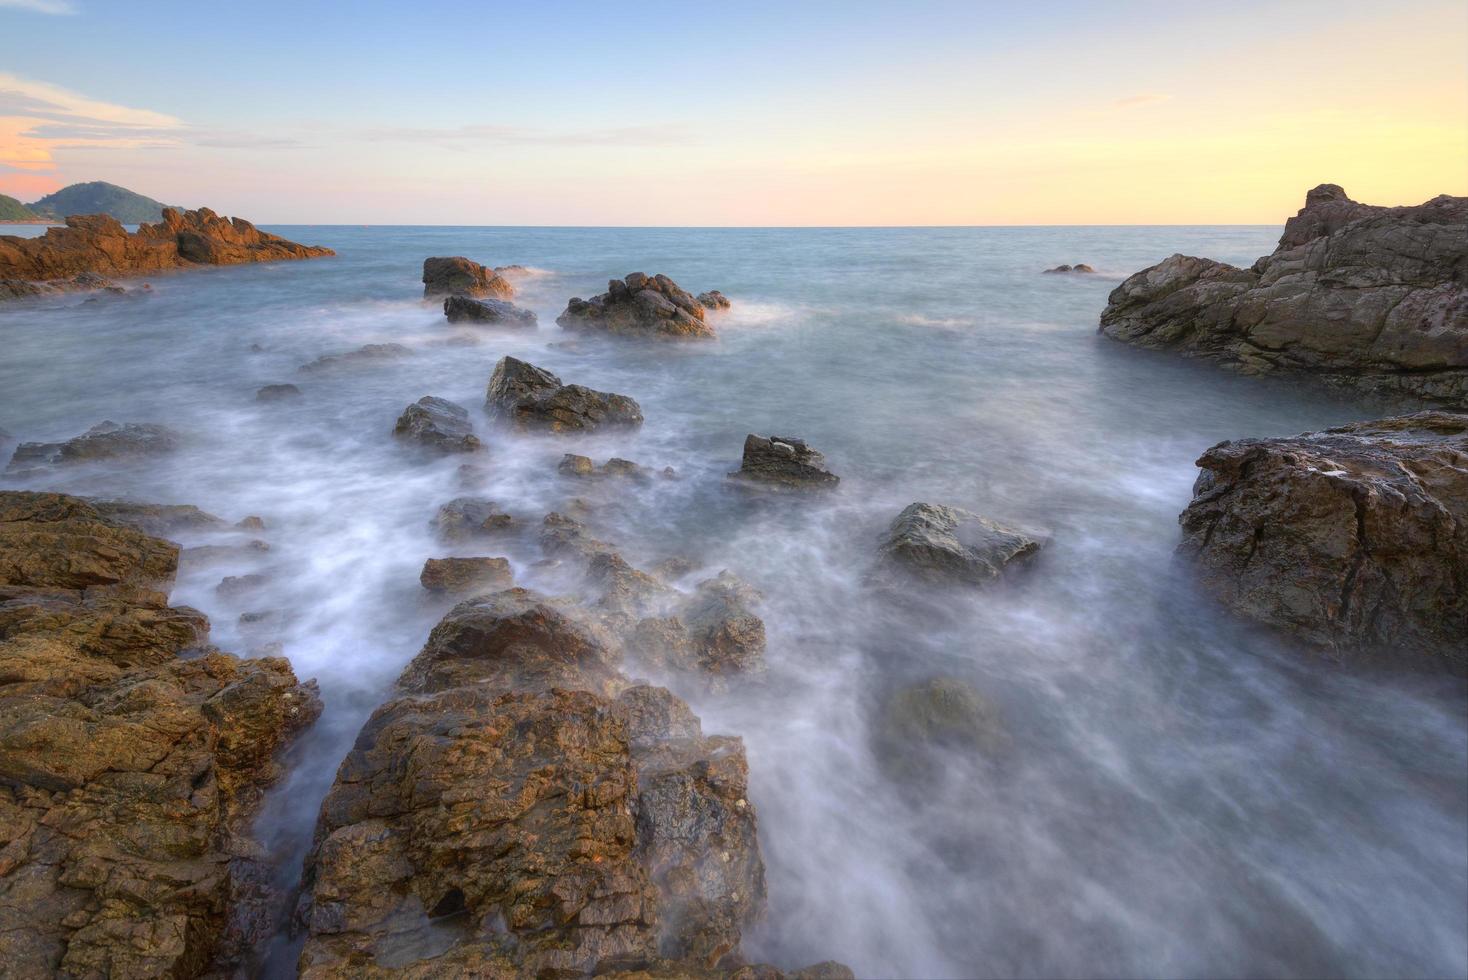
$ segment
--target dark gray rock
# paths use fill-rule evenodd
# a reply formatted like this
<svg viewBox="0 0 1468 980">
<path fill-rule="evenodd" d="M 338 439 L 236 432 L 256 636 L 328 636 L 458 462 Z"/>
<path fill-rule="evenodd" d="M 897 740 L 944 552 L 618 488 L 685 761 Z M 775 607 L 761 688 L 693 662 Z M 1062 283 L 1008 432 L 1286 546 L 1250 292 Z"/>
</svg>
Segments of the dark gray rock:
<svg viewBox="0 0 1468 980">
<path fill-rule="evenodd" d="M 881 545 L 880 557 L 890 568 L 929 583 L 981 585 L 998 578 L 1011 563 L 1031 558 L 1040 550 L 1042 542 L 1038 537 L 1022 529 L 997 523 L 963 509 L 918 502 L 906 507 L 892 523 Z"/>
<path fill-rule="evenodd" d="M 302 394 L 301 390 L 297 385 L 285 383 L 287 384 L 274 384 L 263 386 L 257 391 L 256 400 L 262 402 L 273 402 L 300 398 Z"/>
<path fill-rule="evenodd" d="M 1084 263 L 1073 265 L 1063 264 L 1043 271 L 1047 274 L 1090 274 L 1095 272 L 1094 268 Z"/>
<path fill-rule="evenodd" d="M 630 273 L 623 279 L 610 279 L 607 292 L 586 300 L 571 298 L 566 309 L 557 319 L 558 324 L 568 330 L 605 333 L 614 335 L 666 339 L 713 339 L 716 333 L 705 321 L 705 305 L 664 275 L 647 276 L 642 273 Z"/>
<path fill-rule="evenodd" d="M 824 456 L 801 440 L 785 436 L 762 436 L 751 434 L 746 437 L 740 470 L 729 475 L 733 478 L 771 489 L 801 491 L 834 489 L 840 479 L 826 468 Z"/>
<path fill-rule="evenodd" d="M 578 385 L 564 385 L 556 375 L 516 358 L 506 356 L 496 365 L 487 389 L 486 408 L 490 413 L 519 428 L 559 433 L 589 431 L 604 428 L 633 427 L 642 425 L 643 416 L 636 401 L 624 395 L 597 391 Z"/>
<path fill-rule="evenodd" d="M 449 296 L 444 301 L 444 313 L 449 323 L 465 323 L 490 324 L 514 327 L 533 327 L 538 319 L 534 312 L 505 301 L 492 299 L 477 300 L 463 296 Z"/>
<path fill-rule="evenodd" d="M 397 421 L 393 431 L 395 437 L 439 453 L 476 452 L 483 448 L 479 439 L 474 435 L 467 409 L 447 400 L 432 396 L 426 396 L 405 409 Z"/>
<path fill-rule="evenodd" d="M 513 529 L 514 521 L 511 515 L 502 511 L 494 501 L 472 497 L 458 497 L 441 506 L 430 525 L 439 537 L 446 542 L 466 541 L 481 536 L 503 533 Z"/>
<path fill-rule="evenodd" d="M 332 355 L 324 355 L 300 367 L 300 372 L 313 373 L 395 360 L 412 354 L 411 349 L 396 343 L 366 345 L 356 350 Z"/>
<path fill-rule="evenodd" d="M 175 452 L 181 444 L 183 438 L 174 430 L 162 425 L 139 423 L 119 424 L 104 420 L 81 435 L 59 443 L 21 443 L 16 449 L 9 464 L 12 469 L 49 465 L 60 465 L 100 460 L 155 457 Z"/>
</svg>

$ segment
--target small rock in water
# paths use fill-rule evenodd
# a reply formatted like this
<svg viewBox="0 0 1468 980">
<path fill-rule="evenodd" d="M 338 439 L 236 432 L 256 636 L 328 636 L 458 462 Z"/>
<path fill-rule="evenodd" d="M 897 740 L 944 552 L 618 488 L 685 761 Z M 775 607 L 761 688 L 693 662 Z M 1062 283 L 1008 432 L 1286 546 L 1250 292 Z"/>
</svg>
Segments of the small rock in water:
<svg viewBox="0 0 1468 980">
<path fill-rule="evenodd" d="M 1021 529 L 997 523 L 962 509 L 919 502 L 911 504 L 901 512 L 890 527 L 881 546 L 880 555 L 886 563 L 918 579 L 932 583 L 954 583 L 980 585 L 997 578 L 1010 563 L 1032 557 L 1041 549 L 1042 540 Z"/>
<path fill-rule="evenodd" d="M 368 344 L 356 350 L 332 355 L 325 355 L 302 366 L 299 370 L 306 373 L 312 373 L 352 366 L 392 360 L 411 355 L 412 351 L 403 345 L 394 343 Z"/>
<path fill-rule="evenodd" d="M 424 261 L 422 278 L 425 298 L 440 296 L 495 297 L 506 300 L 514 295 L 514 286 L 494 270 L 461 256 L 457 257 L 430 257 Z"/>
<path fill-rule="evenodd" d="M 475 452 L 483 448 L 481 442 L 473 433 L 467 409 L 445 399 L 426 395 L 416 403 L 407 407 L 397 421 L 393 433 L 396 438 L 416 443 L 420 447 L 442 453 Z"/>
<path fill-rule="evenodd" d="M 496 591 L 513 587 L 513 576 L 508 560 L 501 557 L 451 557 L 447 558 L 431 558 L 426 561 L 420 576 L 420 582 L 427 591 L 438 593 L 462 594 L 477 591 Z"/>
<path fill-rule="evenodd" d="M 283 383 L 263 386 L 257 391 L 256 400 L 262 402 L 271 402 L 295 399 L 301 397 L 302 393 L 300 388 L 293 384 Z"/>
<path fill-rule="evenodd" d="M 579 478 L 616 478 L 631 479 L 641 482 L 648 482 L 658 475 L 671 479 L 676 477 L 676 471 L 668 466 L 659 472 L 626 459 L 612 457 L 599 466 L 588 457 L 576 454 L 565 454 L 559 464 L 557 470 L 562 475 Z"/>
<path fill-rule="evenodd" d="M 941 775 L 945 768 L 944 753 L 952 752 L 962 757 L 992 755 L 1006 746 L 1007 738 L 1000 713 L 968 683 L 954 678 L 940 677 L 899 689 L 889 697 L 883 708 L 874 739 L 878 761 L 890 777 L 900 780 L 928 780 Z"/>
<path fill-rule="evenodd" d="M 732 305 L 729 299 L 718 289 L 698 294 L 697 301 L 708 310 L 715 311 L 729 310 Z"/>
<path fill-rule="evenodd" d="M 633 427 L 642 425 L 643 416 L 636 401 L 625 395 L 597 391 L 580 385 L 564 385 L 555 374 L 508 355 L 497 363 L 487 388 L 486 407 L 489 412 L 520 428 L 560 433 L 614 427 Z"/>
<path fill-rule="evenodd" d="M 57 465 L 107 459 L 159 456 L 173 452 L 181 445 L 182 437 L 176 431 L 161 425 L 141 423 L 120 424 L 105 420 L 81 435 L 61 443 L 22 443 L 15 450 L 10 465 L 13 469 L 36 465 Z"/>
<path fill-rule="evenodd" d="M 443 309 L 449 323 L 485 323 L 516 327 L 531 327 L 538 322 L 534 312 L 505 301 L 492 299 L 478 300 L 462 296 L 450 296 L 445 299 Z"/>
<path fill-rule="evenodd" d="M 448 542 L 469 540 L 477 536 L 499 533 L 512 529 L 514 523 L 512 517 L 501 510 L 495 502 L 483 498 L 459 497 L 441 506 L 430 525 L 442 540 Z"/>
<path fill-rule="evenodd" d="M 705 305 L 664 275 L 648 276 L 642 273 L 630 273 L 623 280 L 610 279 L 608 291 L 589 300 L 573 297 L 556 322 L 567 330 L 597 332 L 625 336 L 650 337 L 662 339 L 712 339 L 716 334 L 705 321 Z"/>
<path fill-rule="evenodd" d="M 1063 264 L 1056 267 L 1044 270 L 1045 274 L 1087 274 L 1095 272 L 1094 268 L 1084 263 L 1073 265 Z"/>
<path fill-rule="evenodd" d="M 729 475 L 733 478 L 773 489 L 803 491 L 833 489 L 840 479 L 826 468 L 824 456 L 801 440 L 786 436 L 762 436 L 751 434 L 746 437 L 740 470 Z"/>
<path fill-rule="evenodd" d="M 249 515 L 237 522 L 236 527 L 242 530 L 251 530 L 262 531 L 266 529 L 265 521 L 260 516 Z"/>
<path fill-rule="evenodd" d="M 238 576 L 227 576 L 220 581 L 215 590 L 220 596 L 235 596 L 251 592 L 263 587 L 269 582 L 269 578 L 263 574 L 252 573 Z"/>
<path fill-rule="evenodd" d="M 127 501 L 93 501 L 93 507 L 108 521 L 133 527 L 145 533 L 162 537 L 173 535 L 180 531 L 209 529 L 223 527 L 226 523 L 223 519 L 203 511 L 196 506 L 180 504 L 176 505 L 136 503 Z"/>
</svg>

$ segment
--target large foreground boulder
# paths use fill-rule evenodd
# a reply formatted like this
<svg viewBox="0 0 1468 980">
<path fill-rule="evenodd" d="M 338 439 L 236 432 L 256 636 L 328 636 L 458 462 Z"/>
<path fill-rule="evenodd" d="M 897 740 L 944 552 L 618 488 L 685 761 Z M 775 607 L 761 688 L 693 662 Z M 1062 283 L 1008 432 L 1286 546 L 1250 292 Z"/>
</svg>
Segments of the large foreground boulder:
<svg viewBox="0 0 1468 980">
<path fill-rule="evenodd" d="M 453 402 L 433 396 L 426 396 L 405 409 L 397 421 L 393 431 L 395 438 L 437 453 L 477 452 L 484 447 L 474 434 L 467 409 Z"/>
<path fill-rule="evenodd" d="M 1179 551 L 1193 560 L 1204 585 L 1236 613 L 1280 630 L 1337 657 L 1389 658 L 1410 665 L 1444 665 L 1458 673 L 1468 673 L 1468 415 L 1429 412 L 1349 425 L 1297 437 L 1223 442 L 1203 454 L 1193 500 L 1180 518 L 1184 536 Z"/>
<path fill-rule="evenodd" d="M 1041 548 L 1041 539 L 1026 530 L 1001 524 L 959 508 L 919 502 L 907 506 L 892 523 L 880 547 L 880 557 L 889 568 L 921 581 L 933 584 L 981 585 L 998 578 L 1010 564 L 1032 558 Z"/>
<path fill-rule="evenodd" d="M 54 494 L 4 492 L 0 494 L 0 909 L 4 909 L 0 959 L 6 976 L 197 977 L 213 964 L 225 971 L 275 930 L 259 892 L 272 877 L 262 869 L 264 845 L 252 836 L 251 821 L 264 788 L 281 775 L 277 754 L 321 709 L 313 685 L 299 685 L 283 658 L 241 660 L 206 646 L 208 622 L 200 613 L 165 602 L 177 564 L 178 546 L 120 523 L 78 498 Z"/>
<path fill-rule="evenodd" d="M 749 434 L 744 445 L 740 470 L 730 474 L 731 478 L 768 489 L 792 491 L 812 491 L 833 489 L 839 482 L 839 477 L 827 469 L 824 456 L 800 439 L 786 436 L 763 436 Z"/>
<path fill-rule="evenodd" d="M 490 413 L 520 428 L 562 433 L 611 428 L 641 426 L 643 419 L 639 404 L 629 396 L 598 391 L 578 385 L 565 385 L 551 372 L 507 355 L 497 363 L 487 387 L 486 408 Z"/>
<path fill-rule="evenodd" d="M 1443 195 L 1415 207 L 1377 207 L 1352 202 L 1339 186 L 1326 184 L 1309 191 L 1304 209 L 1288 222 L 1276 250 L 1246 270 L 1204 258 L 1175 255 L 1126 279 L 1110 296 L 1099 329 L 1107 336 L 1141 346 L 1173 350 L 1253 373 L 1286 370 L 1306 372 L 1330 383 L 1439 401 L 1454 406 L 1468 406 L 1468 198 Z"/>
<path fill-rule="evenodd" d="M 505 301 L 492 299 L 477 300 L 464 296 L 452 295 L 445 298 L 443 309 L 448 323 L 490 324 L 514 327 L 534 327 L 537 322 L 536 313 Z"/>
<path fill-rule="evenodd" d="M 615 335 L 669 339 L 712 339 L 716 333 L 705 321 L 705 304 L 662 274 L 649 277 L 642 273 L 630 273 L 623 279 L 609 280 L 607 292 L 586 300 L 572 297 L 566 309 L 557 319 L 558 324 L 568 330 L 606 333 Z"/>
<path fill-rule="evenodd" d="M 441 296 L 491 297 L 503 300 L 510 299 L 514 294 L 514 287 L 509 281 L 494 270 L 464 257 L 431 257 L 424 260 L 422 278 L 425 298 Z"/>
</svg>

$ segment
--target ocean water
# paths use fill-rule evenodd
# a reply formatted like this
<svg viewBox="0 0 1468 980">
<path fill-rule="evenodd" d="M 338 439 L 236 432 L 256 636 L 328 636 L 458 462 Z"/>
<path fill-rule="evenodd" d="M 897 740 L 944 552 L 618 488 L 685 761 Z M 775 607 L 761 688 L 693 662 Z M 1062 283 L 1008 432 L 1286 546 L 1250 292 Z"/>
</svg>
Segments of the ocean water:
<svg viewBox="0 0 1468 980">
<path fill-rule="evenodd" d="M 1283 380 L 1252 379 L 1099 338 L 1096 318 L 1120 278 L 1177 250 L 1245 264 L 1273 248 L 1277 227 L 1151 227 L 796 230 L 275 227 L 288 238 L 335 247 L 336 259 L 152 276 L 150 294 L 0 304 L 0 426 L 19 440 L 67 439 L 101 420 L 165 422 L 187 434 L 186 449 L 167 460 L 0 476 L 0 485 L 198 505 L 230 520 L 259 514 L 268 530 L 187 533 L 184 545 L 266 540 L 270 549 L 184 567 L 173 598 L 209 614 L 218 646 L 243 653 L 278 642 L 301 677 L 318 677 L 327 710 L 259 819 L 289 881 L 296 877 L 320 800 L 357 729 L 450 603 L 426 599 L 417 574 L 428 556 L 504 553 L 524 586 L 561 589 L 531 538 L 454 550 L 434 540 L 427 523 L 441 503 L 463 494 L 488 496 L 531 524 L 588 491 L 555 473 L 564 451 L 675 467 L 680 478 L 622 491 L 597 510 L 598 530 L 637 565 L 679 554 L 699 564 L 689 582 L 727 567 L 762 590 L 769 679 L 725 695 L 690 697 L 707 730 L 744 737 L 769 881 L 769 914 L 745 939 L 749 957 L 788 967 L 834 957 L 864 976 L 1463 976 L 1468 969 L 1468 693 L 1461 681 L 1348 669 L 1313 660 L 1223 616 L 1172 558 L 1200 452 L 1221 439 L 1296 433 L 1400 409 Z M 1032 568 L 1000 589 L 883 601 L 866 585 L 879 532 L 905 504 L 923 499 L 1046 530 L 1051 542 Z M 735 301 L 714 344 L 649 344 L 565 335 L 553 321 L 566 302 L 632 270 L 666 273 L 691 291 L 719 288 Z M 639 432 L 577 439 L 494 431 L 481 410 L 489 371 L 511 353 L 576 382 L 637 397 L 648 421 Z M 895 777 L 878 746 L 886 699 L 902 685 L 941 676 L 969 682 L 991 706 L 998 730 L 993 749 L 931 755 L 923 778 Z M 540 314 L 536 331 L 452 327 L 419 295 L 422 258 L 445 253 L 534 268 L 516 300 Z M 821 450 L 843 481 L 837 493 L 813 502 L 738 493 L 726 484 L 748 432 L 800 436 Z M 428 393 L 465 404 L 489 447 L 480 474 L 459 474 L 460 457 L 424 463 L 388 435 L 402 407 Z M 402 343 L 410 356 L 326 373 L 301 374 L 300 364 L 371 343 Z M 277 381 L 301 385 L 301 400 L 258 405 L 254 390 Z M 267 574 L 255 593 L 219 595 L 222 575 Z M 294 948 L 284 935 L 258 972 L 288 975 Z M 1042 276 L 1059 262 L 1093 264 L 1097 276 Z"/>
</svg>

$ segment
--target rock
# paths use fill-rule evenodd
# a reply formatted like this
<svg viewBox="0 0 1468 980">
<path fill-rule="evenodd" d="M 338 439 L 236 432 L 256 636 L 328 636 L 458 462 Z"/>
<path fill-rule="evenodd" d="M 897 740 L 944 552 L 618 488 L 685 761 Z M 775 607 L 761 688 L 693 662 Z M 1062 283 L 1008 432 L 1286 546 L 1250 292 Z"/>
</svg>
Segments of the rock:
<svg viewBox="0 0 1468 980">
<path fill-rule="evenodd" d="M 395 438 L 411 442 L 422 448 L 441 453 L 477 452 L 484 447 L 474 434 L 467 409 L 448 400 L 427 395 L 414 404 L 408 406 L 397 420 L 393 433 Z"/>
<path fill-rule="evenodd" d="M 263 540 L 256 539 L 237 544 L 203 545 L 181 549 L 179 561 L 181 565 L 206 565 L 224 562 L 233 562 L 256 559 L 261 555 L 270 551 L 270 545 Z"/>
<path fill-rule="evenodd" d="M 1327 383 L 1389 394 L 1408 395 L 1458 406 L 1468 405 L 1468 237 L 1468 198 L 1443 195 L 1415 207 L 1375 207 L 1352 202 L 1336 185 L 1322 185 L 1309 192 L 1305 208 L 1287 224 L 1277 249 L 1245 270 L 1207 259 L 1175 255 L 1126 279 L 1110 296 L 1099 329 L 1107 336 L 1141 346 L 1174 350 L 1251 373 L 1290 371 L 1307 373 Z"/>
<path fill-rule="evenodd" d="M 575 454 L 565 454 L 557 467 L 559 473 L 566 476 L 584 479 L 597 479 L 601 478 L 628 479 L 643 483 L 650 482 L 657 474 L 668 479 L 676 478 L 677 472 L 670 467 L 666 467 L 661 471 L 655 471 L 629 460 L 614 457 L 597 466 L 589 457 Z"/>
<path fill-rule="evenodd" d="M 258 573 L 251 573 L 243 575 L 224 577 L 215 588 L 216 593 L 222 597 L 231 597 L 253 592 L 267 585 L 270 580 L 268 576 Z"/>
<path fill-rule="evenodd" d="M 38 291 L 53 291 L 57 280 L 70 280 L 69 288 L 106 288 L 105 276 L 125 276 L 166 269 L 298 259 L 333 255 L 332 249 L 301 245 L 259 230 L 241 218 L 225 219 L 206 208 L 187 212 L 165 207 L 160 223 L 142 225 L 131 234 L 115 219 L 105 214 L 67 216 L 64 227 L 52 227 L 36 239 L 0 235 L 0 281 L 44 282 Z M 0 289 L 0 298 L 17 295 L 14 287 Z"/>
<path fill-rule="evenodd" d="M 272 384 L 261 387 L 257 392 L 256 400 L 262 402 L 272 402 L 295 399 L 301 397 L 302 391 L 297 385 L 285 383 L 287 384 Z"/>
<path fill-rule="evenodd" d="M 669 602 L 675 594 L 673 590 L 663 584 L 654 577 L 631 566 L 617 554 L 607 551 L 591 553 L 587 567 L 587 582 L 599 593 L 598 608 L 612 614 L 633 617 L 648 615 Z"/>
<path fill-rule="evenodd" d="M 1074 265 L 1063 264 L 1043 271 L 1047 274 L 1089 274 L 1095 272 L 1094 268 L 1083 263 Z"/>
<path fill-rule="evenodd" d="M 0 961 L 10 976 L 195 976 L 240 962 L 239 937 L 260 933 L 256 907 L 238 899 L 250 879 L 274 880 L 263 870 L 267 852 L 250 830 L 262 791 L 281 775 L 278 753 L 321 709 L 313 684 L 299 684 L 284 659 L 240 660 L 203 646 L 209 623 L 198 611 L 167 606 L 178 551 L 175 545 L 108 519 L 84 500 L 63 495 L 4 492 L 0 497 L 0 749 L 0 895 L 7 928 L 0 930 Z"/>
<path fill-rule="evenodd" d="M 981 585 L 996 579 L 1013 563 L 1030 559 L 1039 552 L 1043 542 L 1023 529 L 997 523 L 962 509 L 925 503 L 913 503 L 904 509 L 892 523 L 881 545 L 880 556 L 888 566 L 927 583 Z"/>
<path fill-rule="evenodd" d="M 175 535 L 182 531 L 204 531 L 225 527 L 226 521 L 193 505 L 166 505 L 119 501 L 94 501 L 89 502 L 102 518 L 111 523 L 125 525 L 159 537 Z"/>
<path fill-rule="evenodd" d="M 960 757 L 993 756 L 1005 747 L 1007 739 L 1002 720 L 996 708 L 983 698 L 972 686 L 961 680 L 940 677 L 901 688 L 890 696 L 883 707 L 874 742 L 878 762 L 890 777 L 900 780 L 928 781 L 940 776 L 947 767 L 947 755 L 952 754 Z"/>
<path fill-rule="evenodd" d="M 264 519 L 255 515 L 249 515 L 239 521 L 235 525 L 236 528 L 241 530 L 262 531 L 266 530 L 266 525 Z"/>
<path fill-rule="evenodd" d="M 368 344 L 356 350 L 332 355 L 324 355 L 300 367 L 300 372 L 313 373 L 360 365 L 394 360 L 411 355 L 412 351 L 403 345 L 394 343 Z"/>
<path fill-rule="evenodd" d="M 489 412 L 520 428 L 555 432 L 589 431 L 611 427 L 635 427 L 642 425 L 643 417 L 637 402 L 624 395 L 597 391 L 578 385 L 563 385 L 557 375 L 507 355 L 497 363 L 488 385 L 486 407 Z"/>
<path fill-rule="evenodd" d="M 784 436 L 764 437 L 751 434 L 746 437 L 740 470 L 729 475 L 734 478 L 771 489 L 804 491 L 834 489 L 840 478 L 826 468 L 824 456 L 801 440 Z"/>
<path fill-rule="evenodd" d="M 623 280 L 610 280 L 608 292 L 586 300 L 571 298 L 566 309 L 557 319 L 558 324 L 568 330 L 606 333 L 615 335 L 675 339 L 713 339 L 716 333 L 705 321 L 705 306 L 667 277 L 660 274 L 652 277 L 632 272 Z"/>
<path fill-rule="evenodd" d="M 169 454 L 178 448 L 182 440 L 180 434 L 162 425 L 135 423 L 118 424 L 110 421 L 104 421 L 94 426 L 85 433 L 61 443 L 20 443 L 12 456 L 10 467 L 15 469 L 39 465 L 60 465 L 100 460 L 153 457 Z"/>
<path fill-rule="evenodd" d="M 540 541 L 542 549 L 550 556 L 574 554 L 589 558 L 600 553 L 614 551 L 614 546 L 591 536 L 583 522 L 553 511 L 543 519 Z"/>
<path fill-rule="evenodd" d="M 714 290 L 698 294 L 697 301 L 706 309 L 712 311 L 721 311 L 730 309 L 732 305 L 729 299 L 718 290 Z"/>
<path fill-rule="evenodd" d="M 514 294 L 513 284 L 493 270 L 463 257 L 432 257 L 424 260 L 423 268 L 424 298 L 440 296 L 492 297 L 509 300 Z"/>
<path fill-rule="evenodd" d="M 1412 666 L 1441 666 L 1460 674 L 1468 673 L 1468 437 L 1468 415 L 1423 412 L 1288 438 L 1238 440 L 1213 446 L 1198 461 L 1201 470 L 1191 503 L 1179 518 L 1184 532 L 1179 552 L 1192 560 L 1205 587 L 1235 613 L 1283 632 L 1340 659 L 1370 658 Z"/>
<path fill-rule="evenodd" d="M 503 512 L 495 502 L 483 498 L 459 497 L 441 506 L 430 525 L 441 539 L 447 542 L 467 541 L 479 536 L 500 533 L 513 529 L 514 521 L 510 515 Z"/>
<path fill-rule="evenodd" d="M 491 299 L 477 300 L 462 296 L 449 296 L 444 300 L 443 311 L 449 323 L 488 323 L 516 327 L 530 327 L 537 323 L 536 313 L 504 301 Z"/>
<path fill-rule="evenodd" d="M 677 610 L 677 615 L 660 618 L 645 618 L 637 623 L 626 645 L 651 666 L 680 673 L 701 687 L 722 691 L 734 677 L 752 675 L 763 671 L 766 640 L 764 621 L 751 610 L 762 599 L 758 592 L 727 571 L 698 584 L 694 595 Z"/>
<path fill-rule="evenodd" d="M 480 591 L 499 591 L 513 586 L 513 577 L 508 560 L 501 557 L 431 558 L 426 561 L 420 576 L 420 582 L 427 591 L 439 593 L 464 593 Z"/>
</svg>

